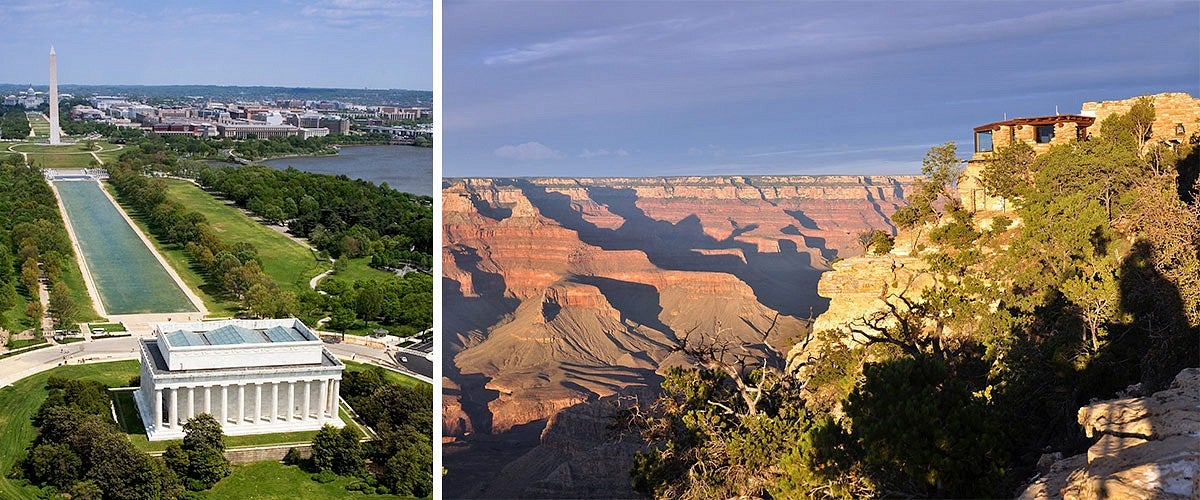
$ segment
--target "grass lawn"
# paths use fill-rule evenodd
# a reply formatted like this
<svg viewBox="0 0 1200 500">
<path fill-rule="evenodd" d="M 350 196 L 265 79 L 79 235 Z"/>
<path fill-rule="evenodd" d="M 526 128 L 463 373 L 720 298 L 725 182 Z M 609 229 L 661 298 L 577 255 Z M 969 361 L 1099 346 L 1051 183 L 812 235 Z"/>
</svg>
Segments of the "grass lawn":
<svg viewBox="0 0 1200 500">
<path fill-rule="evenodd" d="M 46 342 L 45 338 L 38 338 L 30 339 L 10 340 L 9 344 L 9 348 L 14 350 L 34 345 L 45 343 Z"/>
<path fill-rule="evenodd" d="M 120 323 L 92 323 L 88 324 L 88 328 L 93 329 L 101 328 L 110 333 L 115 332 L 123 332 L 127 331 L 124 325 Z"/>
<path fill-rule="evenodd" d="M 85 154 L 34 154 L 32 153 L 28 155 L 28 161 L 32 164 L 40 168 L 63 169 L 76 169 L 89 168 L 94 159 L 91 155 Z"/>
<path fill-rule="evenodd" d="M 12 146 L 12 150 L 21 152 L 47 154 L 60 154 L 77 153 L 81 155 L 91 157 L 88 153 L 96 149 L 87 149 L 83 143 L 56 145 L 40 144 L 25 143 Z"/>
<path fill-rule="evenodd" d="M 204 493 L 206 498 L 217 500 L 225 499 L 236 500 L 246 499 L 265 500 L 271 499 L 288 500 L 299 498 L 310 500 L 356 498 L 386 499 L 403 498 L 392 495 L 365 495 L 359 492 L 346 491 L 345 487 L 358 479 L 339 477 L 331 483 L 322 484 L 310 479 L 310 474 L 295 466 L 290 466 L 275 462 L 257 462 L 233 466 L 231 475 L 218 483 L 210 490 Z"/>
<path fill-rule="evenodd" d="M 103 319 L 94 308 L 80 269 L 74 255 L 71 255 L 69 261 L 63 266 L 63 270 L 60 278 L 67 286 L 71 292 L 71 300 L 76 306 L 76 310 L 79 311 L 79 316 L 75 319 L 79 322 L 94 321 Z"/>
<path fill-rule="evenodd" d="M 309 280 L 329 268 L 327 261 L 317 258 L 314 253 L 287 237 L 261 224 L 245 215 L 238 208 L 226 204 L 189 182 L 168 178 L 168 197 L 181 203 L 190 210 L 203 214 L 212 228 L 227 242 L 247 242 L 253 244 L 257 250 L 263 265 L 263 271 L 281 287 L 298 292 L 307 289 Z"/>
<path fill-rule="evenodd" d="M 116 195 L 116 189 L 106 180 L 104 186 L 114 197 L 138 227 L 150 240 L 156 249 L 179 275 L 188 287 L 199 296 L 212 317 L 228 317 L 233 316 L 241 310 L 236 301 L 223 299 L 216 287 L 206 284 L 199 267 L 195 266 L 182 247 L 176 244 L 164 242 L 150 230 L 143 214 L 135 210 Z"/>
<path fill-rule="evenodd" d="M 18 292 L 13 307 L 6 311 L 2 312 L 3 317 L 0 325 L 13 332 L 18 332 L 37 326 L 37 322 L 25 315 L 25 309 L 29 300 L 23 295 Z"/>
<path fill-rule="evenodd" d="M 398 372 L 386 369 L 382 369 L 388 382 L 410 387 L 429 386 L 429 384 L 423 381 L 403 374 Z M 354 372 L 363 371 L 375 367 L 374 365 L 346 360 L 341 360 L 346 366 L 346 372 Z"/>
<path fill-rule="evenodd" d="M 139 366 L 137 361 L 121 361 L 119 362 L 62 366 L 22 379 L 10 387 L 0 388 L 0 408 L 5 409 L 0 414 L 0 498 L 11 499 L 33 499 L 38 491 L 33 487 L 23 487 L 8 479 L 12 465 L 37 435 L 31 419 L 49 393 L 44 386 L 50 376 L 57 376 L 93 380 L 112 386 L 124 386 L 130 378 L 139 374 Z"/>
<path fill-rule="evenodd" d="M 335 278 L 350 283 L 362 280 L 382 280 L 397 276 L 395 274 L 370 267 L 371 257 L 364 257 L 352 259 L 343 258 L 337 260 L 334 268 L 334 272 L 330 277 Z"/>
<path fill-rule="evenodd" d="M 48 121 L 41 113 L 33 112 L 27 112 L 26 115 L 31 128 L 34 133 L 37 137 L 48 137 L 49 135 L 50 126 Z"/>
</svg>

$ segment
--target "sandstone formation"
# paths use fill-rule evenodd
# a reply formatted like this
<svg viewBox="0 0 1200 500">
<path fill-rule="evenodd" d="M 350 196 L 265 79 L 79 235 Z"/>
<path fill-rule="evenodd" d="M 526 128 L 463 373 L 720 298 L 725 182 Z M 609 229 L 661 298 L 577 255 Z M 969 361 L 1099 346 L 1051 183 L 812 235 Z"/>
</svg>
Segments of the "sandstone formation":
<svg viewBox="0 0 1200 500">
<path fill-rule="evenodd" d="M 1200 497 L 1200 368 L 1191 368 L 1180 373 L 1170 388 L 1147 397 L 1118 399 L 1091 404 L 1080 409 L 1078 420 L 1088 436 L 1100 438 L 1086 452 L 1054 463 L 1023 492 L 1020 498 L 1055 498 L 1078 499 L 1108 498 L 1149 499 L 1190 499 Z"/>
<path fill-rule="evenodd" d="M 446 348 L 443 411 L 444 434 L 454 439 L 481 434 L 493 434 L 549 421 L 541 444 L 527 459 L 549 467 L 555 433 L 592 428 L 576 424 L 597 400 L 640 387 L 657 387 L 661 367 L 687 362 L 676 350 L 684 338 L 714 338 L 731 343 L 772 344 L 779 350 L 807 329 L 808 319 L 824 310 L 828 301 L 817 294 L 817 280 L 832 259 L 862 252 L 856 235 L 871 228 L 895 232 L 888 217 L 904 203 L 903 194 L 912 177 L 708 177 L 625 179 L 465 179 L 448 181 L 443 190 L 443 337 Z M 561 479 L 543 490 L 577 491 L 566 478 L 583 473 L 581 468 L 551 469 L 533 468 Z"/>
</svg>

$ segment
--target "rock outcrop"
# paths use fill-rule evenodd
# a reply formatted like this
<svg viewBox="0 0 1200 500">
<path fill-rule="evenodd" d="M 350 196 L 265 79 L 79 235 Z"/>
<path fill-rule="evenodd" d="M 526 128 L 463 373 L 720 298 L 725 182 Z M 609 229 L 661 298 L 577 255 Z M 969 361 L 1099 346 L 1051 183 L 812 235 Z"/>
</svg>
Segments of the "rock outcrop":
<svg viewBox="0 0 1200 500">
<path fill-rule="evenodd" d="M 1054 498 L 1077 499 L 1108 498 L 1147 499 L 1193 499 L 1200 495 L 1200 367 L 1181 371 L 1170 388 L 1147 397 L 1118 399 L 1094 403 L 1080 409 L 1078 420 L 1088 436 L 1100 438 L 1086 452 L 1054 463 L 1023 492 L 1020 498 Z"/>
</svg>

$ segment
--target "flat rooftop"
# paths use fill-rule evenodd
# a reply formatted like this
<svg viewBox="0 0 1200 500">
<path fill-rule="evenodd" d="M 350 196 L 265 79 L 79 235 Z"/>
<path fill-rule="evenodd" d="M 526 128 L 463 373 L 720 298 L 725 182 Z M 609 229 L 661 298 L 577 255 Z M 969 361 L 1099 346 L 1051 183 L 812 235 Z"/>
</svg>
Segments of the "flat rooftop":
<svg viewBox="0 0 1200 500">
<path fill-rule="evenodd" d="M 146 352 L 150 371 L 159 375 L 181 374 L 230 373 L 259 372 L 270 369 L 282 369 L 306 367 L 323 367 L 330 368 L 344 365 L 327 350 L 323 349 L 319 363 L 303 363 L 287 365 L 278 365 L 203 368 L 190 368 L 186 370 L 171 370 L 158 341 L 154 339 L 141 339 L 139 343 L 142 349 Z"/>
<path fill-rule="evenodd" d="M 189 322 L 173 322 L 159 323 L 155 325 L 155 332 L 163 342 L 163 349 L 220 346 L 257 345 L 279 345 L 293 343 L 319 344 L 321 340 L 305 325 L 296 318 L 247 320 L 228 320 Z"/>
</svg>

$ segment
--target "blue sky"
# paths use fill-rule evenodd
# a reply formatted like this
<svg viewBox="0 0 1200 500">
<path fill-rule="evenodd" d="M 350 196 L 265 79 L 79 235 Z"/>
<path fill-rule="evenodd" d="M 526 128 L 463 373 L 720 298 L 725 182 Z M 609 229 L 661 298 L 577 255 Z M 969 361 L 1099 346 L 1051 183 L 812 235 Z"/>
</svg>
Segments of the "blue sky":
<svg viewBox="0 0 1200 500">
<path fill-rule="evenodd" d="M 432 0 L 238 0 L 198 1 L 4 0 L 0 2 L 0 25 L 5 30 L 0 39 L 0 83 L 47 85 L 47 54 L 51 44 L 57 49 L 60 84 L 198 84 L 417 89 L 432 90 Z"/>
<path fill-rule="evenodd" d="M 913 173 L 928 147 L 953 139 L 968 156 L 972 127 L 1004 118 L 1078 112 L 1084 101 L 1122 99 L 1146 93 L 1181 91 L 1200 96 L 1200 2 L 848 2 L 694 3 L 672 2 L 469 2 L 446 0 L 443 5 L 444 176 L 601 176 L 628 175 Z"/>
</svg>

